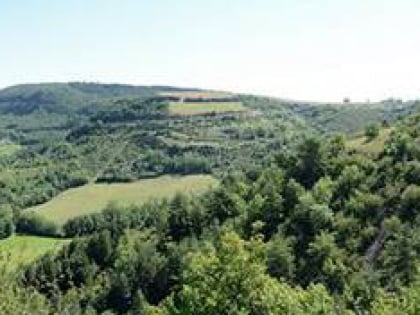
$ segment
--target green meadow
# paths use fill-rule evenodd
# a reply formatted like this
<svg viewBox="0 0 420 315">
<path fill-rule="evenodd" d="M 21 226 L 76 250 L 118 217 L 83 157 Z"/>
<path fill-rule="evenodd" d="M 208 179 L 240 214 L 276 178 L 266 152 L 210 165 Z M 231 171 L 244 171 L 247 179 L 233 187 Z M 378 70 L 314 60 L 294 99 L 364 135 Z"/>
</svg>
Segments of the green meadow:
<svg viewBox="0 0 420 315">
<path fill-rule="evenodd" d="M 189 176 L 166 176 L 129 183 L 101 184 L 89 184 L 81 187 L 70 189 L 60 194 L 50 201 L 44 204 L 30 208 L 25 211 L 33 211 L 39 214 L 43 217 L 58 224 L 63 224 L 68 220 L 75 217 L 101 211 L 111 202 L 124 206 L 133 205 L 140 205 L 154 198 L 170 198 L 179 192 L 188 193 L 202 193 L 218 183 L 211 175 L 191 175 Z"/>
<path fill-rule="evenodd" d="M 15 235 L 8 238 L 9 239 L 0 240 L 0 262 L 6 266 L 6 272 L 12 272 L 18 269 L 21 265 L 25 265 L 30 263 L 48 252 L 56 250 L 65 244 L 70 240 L 62 239 L 32 236 Z"/>
<path fill-rule="evenodd" d="M 3 156 L 8 156 L 13 154 L 18 151 L 21 147 L 20 145 L 14 144 L 0 144 L 0 157 Z"/>
</svg>

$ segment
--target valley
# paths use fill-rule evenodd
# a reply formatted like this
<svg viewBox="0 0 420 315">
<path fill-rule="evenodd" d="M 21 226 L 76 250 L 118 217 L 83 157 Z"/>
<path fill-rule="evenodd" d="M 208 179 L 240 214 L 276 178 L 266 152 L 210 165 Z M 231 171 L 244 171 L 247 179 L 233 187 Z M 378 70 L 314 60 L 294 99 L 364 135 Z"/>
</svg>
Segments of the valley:
<svg viewBox="0 0 420 315">
<path fill-rule="evenodd" d="M 82 83 L 55 83 L 15 86 L 0 91 L 0 266 L 5 271 L 0 278 L 10 289 L 0 291 L 10 301 L 28 301 L 13 304 L 14 309 L 35 309 L 30 301 L 35 301 L 40 313 L 101 314 L 239 314 L 236 305 L 255 310 L 254 314 L 283 314 L 292 308 L 296 314 L 355 314 L 361 309 L 370 314 L 390 314 L 405 306 L 400 304 L 401 296 L 416 295 L 420 248 L 418 229 L 420 193 L 420 135 L 418 101 L 387 100 L 370 104 L 353 103 L 339 104 L 305 102 L 216 91 L 172 87 Z M 240 292 L 228 289 L 233 282 Z"/>
</svg>

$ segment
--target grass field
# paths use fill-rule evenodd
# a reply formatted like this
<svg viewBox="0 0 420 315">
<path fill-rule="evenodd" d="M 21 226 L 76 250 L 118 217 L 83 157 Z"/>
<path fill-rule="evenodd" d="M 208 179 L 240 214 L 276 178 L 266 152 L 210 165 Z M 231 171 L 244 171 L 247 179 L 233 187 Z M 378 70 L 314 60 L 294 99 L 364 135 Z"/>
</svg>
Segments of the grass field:
<svg viewBox="0 0 420 315">
<path fill-rule="evenodd" d="M 360 136 L 350 140 L 347 142 L 347 146 L 351 149 L 353 149 L 359 152 L 367 154 L 379 154 L 383 150 L 385 142 L 388 138 L 393 128 L 388 128 L 386 129 L 381 129 L 379 135 L 375 138 L 369 141 L 365 136 Z"/>
<path fill-rule="evenodd" d="M 169 111 L 174 114 L 181 115 L 196 115 L 212 113 L 237 112 L 242 112 L 246 110 L 246 109 L 241 102 L 188 102 L 184 103 L 180 102 L 173 102 L 169 104 Z"/>
<path fill-rule="evenodd" d="M 68 190 L 59 195 L 47 203 L 31 208 L 25 211 L 35 211 L 44 217 L 59 224 L 63 224 L 69 219 L 86 214 L 98 212 L 105 208 L 111 201 L 121 205 L 140 205 L 149 200 L 156 198 L 173 197 L 177 192 L 196 193 L 200 193 L 217 184 L 217 180 L 208 175 L 192 175 L 180 177 L 163 176 L 155 179 L 147 179 L 132 183 L 102 184 L 90 184 L 80 187 Z"/>
<path fill-rule="evenodd" d="M 4 240 L 0 240 L 0 262 L 6 265 L 6 272 L 13 272 L 18 269 L 20 265 L 25 265 L 35 260 L 48 252 L 59 249 L 63 245 L 69 242 L 69 240 L 31 236 L 22 236 L 16 235 Z"/>
<path fill-rule="evenodd" d="M 170 96 L 186 98 L 224 98 L 231 97 L 235 96 L 231 93 L 224 92 L 220 91 L 168 91 L 164 92 L 158 93 L 163 96 Z"/>
<path fill-rule="evenodd" d="M 6 156 L 11 155 L 16 152 L 21 148 L 21 146 L 16 144 L 0 144 L 0 157 L 2 156 Z"/>
</svg>

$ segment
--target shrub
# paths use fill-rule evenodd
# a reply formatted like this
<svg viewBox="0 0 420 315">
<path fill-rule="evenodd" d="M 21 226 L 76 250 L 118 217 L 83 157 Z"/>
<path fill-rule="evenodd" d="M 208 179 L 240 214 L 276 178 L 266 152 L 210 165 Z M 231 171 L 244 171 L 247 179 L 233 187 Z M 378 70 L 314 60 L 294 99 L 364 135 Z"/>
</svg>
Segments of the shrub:
<svg viewBox="0 0 420 315">
<path fill-rule="evenodd" d="M 17 232 L 27 234 L 32 234 L 42 236 L 59 236 L 59 230 L 56 224 L 43 218 L 36 214 L 30 213 L 32 214 L 25 214 L 21 216 L 18 220 L 16 228 Z"/>
</svg>

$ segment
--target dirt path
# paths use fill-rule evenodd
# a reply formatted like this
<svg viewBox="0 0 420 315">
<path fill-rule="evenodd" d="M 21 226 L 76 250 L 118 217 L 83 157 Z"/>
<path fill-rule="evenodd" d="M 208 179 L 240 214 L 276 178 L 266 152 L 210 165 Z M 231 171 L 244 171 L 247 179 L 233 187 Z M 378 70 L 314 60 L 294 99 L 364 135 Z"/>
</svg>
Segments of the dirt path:
<svg viewBox="0 0 420 315">
<path fill-rule="evenodd" d="M 379 252 L 382 248 L 384 244 L 386 234 L 385 223 L 384 225 L 384 220 L 382 220 L 379 232 L 373 243 L 372 243 L 366 251 L 365 256 L 366 259 L 369 263 L 373 261 L 377 256 Z"/>
</svg>

